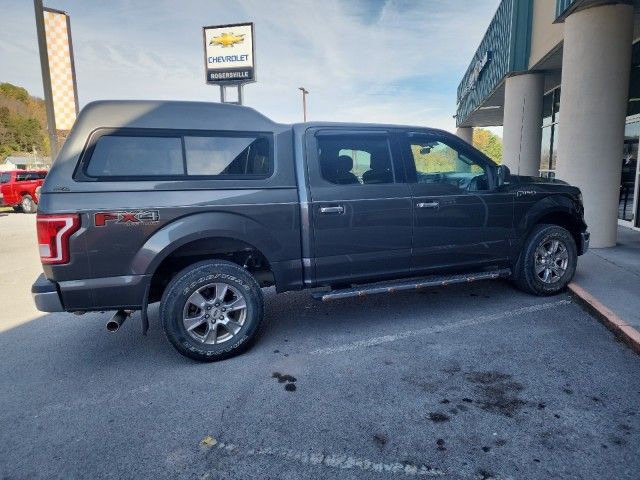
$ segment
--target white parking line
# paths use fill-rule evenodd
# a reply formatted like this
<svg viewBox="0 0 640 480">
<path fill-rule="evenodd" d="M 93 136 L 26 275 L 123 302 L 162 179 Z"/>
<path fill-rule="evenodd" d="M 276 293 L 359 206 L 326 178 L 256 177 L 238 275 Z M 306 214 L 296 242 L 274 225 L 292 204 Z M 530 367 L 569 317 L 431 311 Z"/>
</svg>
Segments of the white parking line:
<svg viewBox="0 0 640 480">
<path fill-rule="evenodd" d="M 316 452 L 306 452 L 274 447 L 244 448 L 232 443 L 219 442 L 211 437 L 206 437 L 200 444 L 205 448 L 214 448 L 228 453 L 249 456 L 262 456 L 273 457 L 312 466 L 321 466 L 338 469 L 356 469 L 384 474 L 401 474 L 411 476 L 423 476 L 436 477 L 445 475 L 445 471 L 426 465 L 420 465 L 404 462 L 393 462 L 389 463 L 377 462 L 366 459 L 340 454 L 331 454 Z"/>
<path fill-rule="evenodd" d="M 310 352 L 311 355 L 325 355 L 338 353 L 400 340 L 413 337 L 431 334 L 490 322 L 507 318 L 514 317 L 524 314 L 552 309 L 560 306 L 570 304 L 571 300 L 560 300 L 560 301 L 535 305 L 489 315 L 472 318 L 453 323 L 436 325 L 422 329 L 406 331 L 401 333 L 352 342 L 338 346 L 315 349 Z"/>
</svg>

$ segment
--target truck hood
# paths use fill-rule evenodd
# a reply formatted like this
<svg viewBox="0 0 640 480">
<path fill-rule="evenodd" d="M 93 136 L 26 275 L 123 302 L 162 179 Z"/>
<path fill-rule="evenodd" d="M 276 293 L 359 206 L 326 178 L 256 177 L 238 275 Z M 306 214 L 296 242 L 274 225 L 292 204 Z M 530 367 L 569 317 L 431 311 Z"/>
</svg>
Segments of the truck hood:
<svg viewBox="0 0 640 480">
<path fill-rule="evenodd" d="M 514 183 L 519 183 L 520 185 L 535 184 L 545 184 L 566 185 L 570 185 L 566 182 L 561 180 L 556 179 L 552 179 L 540 177 L 536 177 L 516 175 L 512 174 L 511 178 Z"/>
<path fill-rule="evenodd" d="M 562 180 L 525 176 L 511 175 L 510 179 L 511 189 L 516 190 L 530 190 L 540 192 L 569 194 L 576 199 L 580 197 L 580 191 L 578 187 L 573 186 Z"/>
</svg>

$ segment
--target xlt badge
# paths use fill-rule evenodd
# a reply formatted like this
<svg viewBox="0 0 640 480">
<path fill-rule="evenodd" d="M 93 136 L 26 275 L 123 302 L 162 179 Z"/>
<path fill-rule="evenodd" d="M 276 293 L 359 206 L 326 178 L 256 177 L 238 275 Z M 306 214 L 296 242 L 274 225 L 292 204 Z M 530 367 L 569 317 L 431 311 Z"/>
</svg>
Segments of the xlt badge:
<svg viewBox="0 0 640 480">
<path fill-rule="evenodd" d="M 535 195 L 538 193 L 534 190 L 519 190 L 515 193 L 518 198 L 523 196 L 530 195 Z"/>
</svg>

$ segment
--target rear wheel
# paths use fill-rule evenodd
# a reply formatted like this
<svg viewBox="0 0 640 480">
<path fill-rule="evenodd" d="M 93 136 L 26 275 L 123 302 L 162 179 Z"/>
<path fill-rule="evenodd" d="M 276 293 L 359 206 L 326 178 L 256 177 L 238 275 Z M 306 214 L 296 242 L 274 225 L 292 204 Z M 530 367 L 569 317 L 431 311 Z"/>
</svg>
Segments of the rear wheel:
<svg viewBox="0 0 640 480">
<path fill-rule="evenodd" d="M 523 291 L 541 296 L 556 294 L 565 289 L 574 276 L 577 263 L 577 249 L 572 235 L 565 229 L 556 225 L 543 224 L 535 227 L 526 241 L 519 258 L 514 278 L 517 286 Z"/>
<path fill-rule="evenodd" d="M 35 213 L 36 209 L 36 205 L 33 199 L 29 194 L 23 196 L 21 202 L 20 206 L 23 212 L 29 214 Z"/>
<path fill-rule="evenodd" d="M 161 302 L 160 313 L 166 335 L 177 350 L 185 356 L 201 361 L 216 361 L 236 355 L 246 350 L 256 338 L 263 318 L 263 299 L 260 287 L 252 275 L 238 265 L 225 261 L 207 261 L 195 264 L 181 271 L 166 288 Z"/>
</svg>

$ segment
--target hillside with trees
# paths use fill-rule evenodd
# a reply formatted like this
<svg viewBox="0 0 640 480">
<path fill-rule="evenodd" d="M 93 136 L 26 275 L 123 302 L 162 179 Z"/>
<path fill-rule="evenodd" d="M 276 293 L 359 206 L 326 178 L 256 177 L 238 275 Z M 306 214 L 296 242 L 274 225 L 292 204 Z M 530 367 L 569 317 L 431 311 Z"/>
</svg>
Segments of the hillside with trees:
<svg viewBox="0 0 640 480">
<path fill-rule="evenodd" d="M 502 164 L 502 151 L 503 147 L 501 138 L 490 131 L 482 128 L 475 128 L 473 135 L 473 145 L 498 164 Z"/>
<path fill-rule="evenodd" d="M 30 95 L 26 89 L 7 83 L 0 83 L 0 163 L 9 155 L 23 155 L 32 154 L 34 147 L 40 156 L 46 156 L 50 154 L 48 137 L 46 131 L 46 114 L 44 101 Z"/>
</svg>

